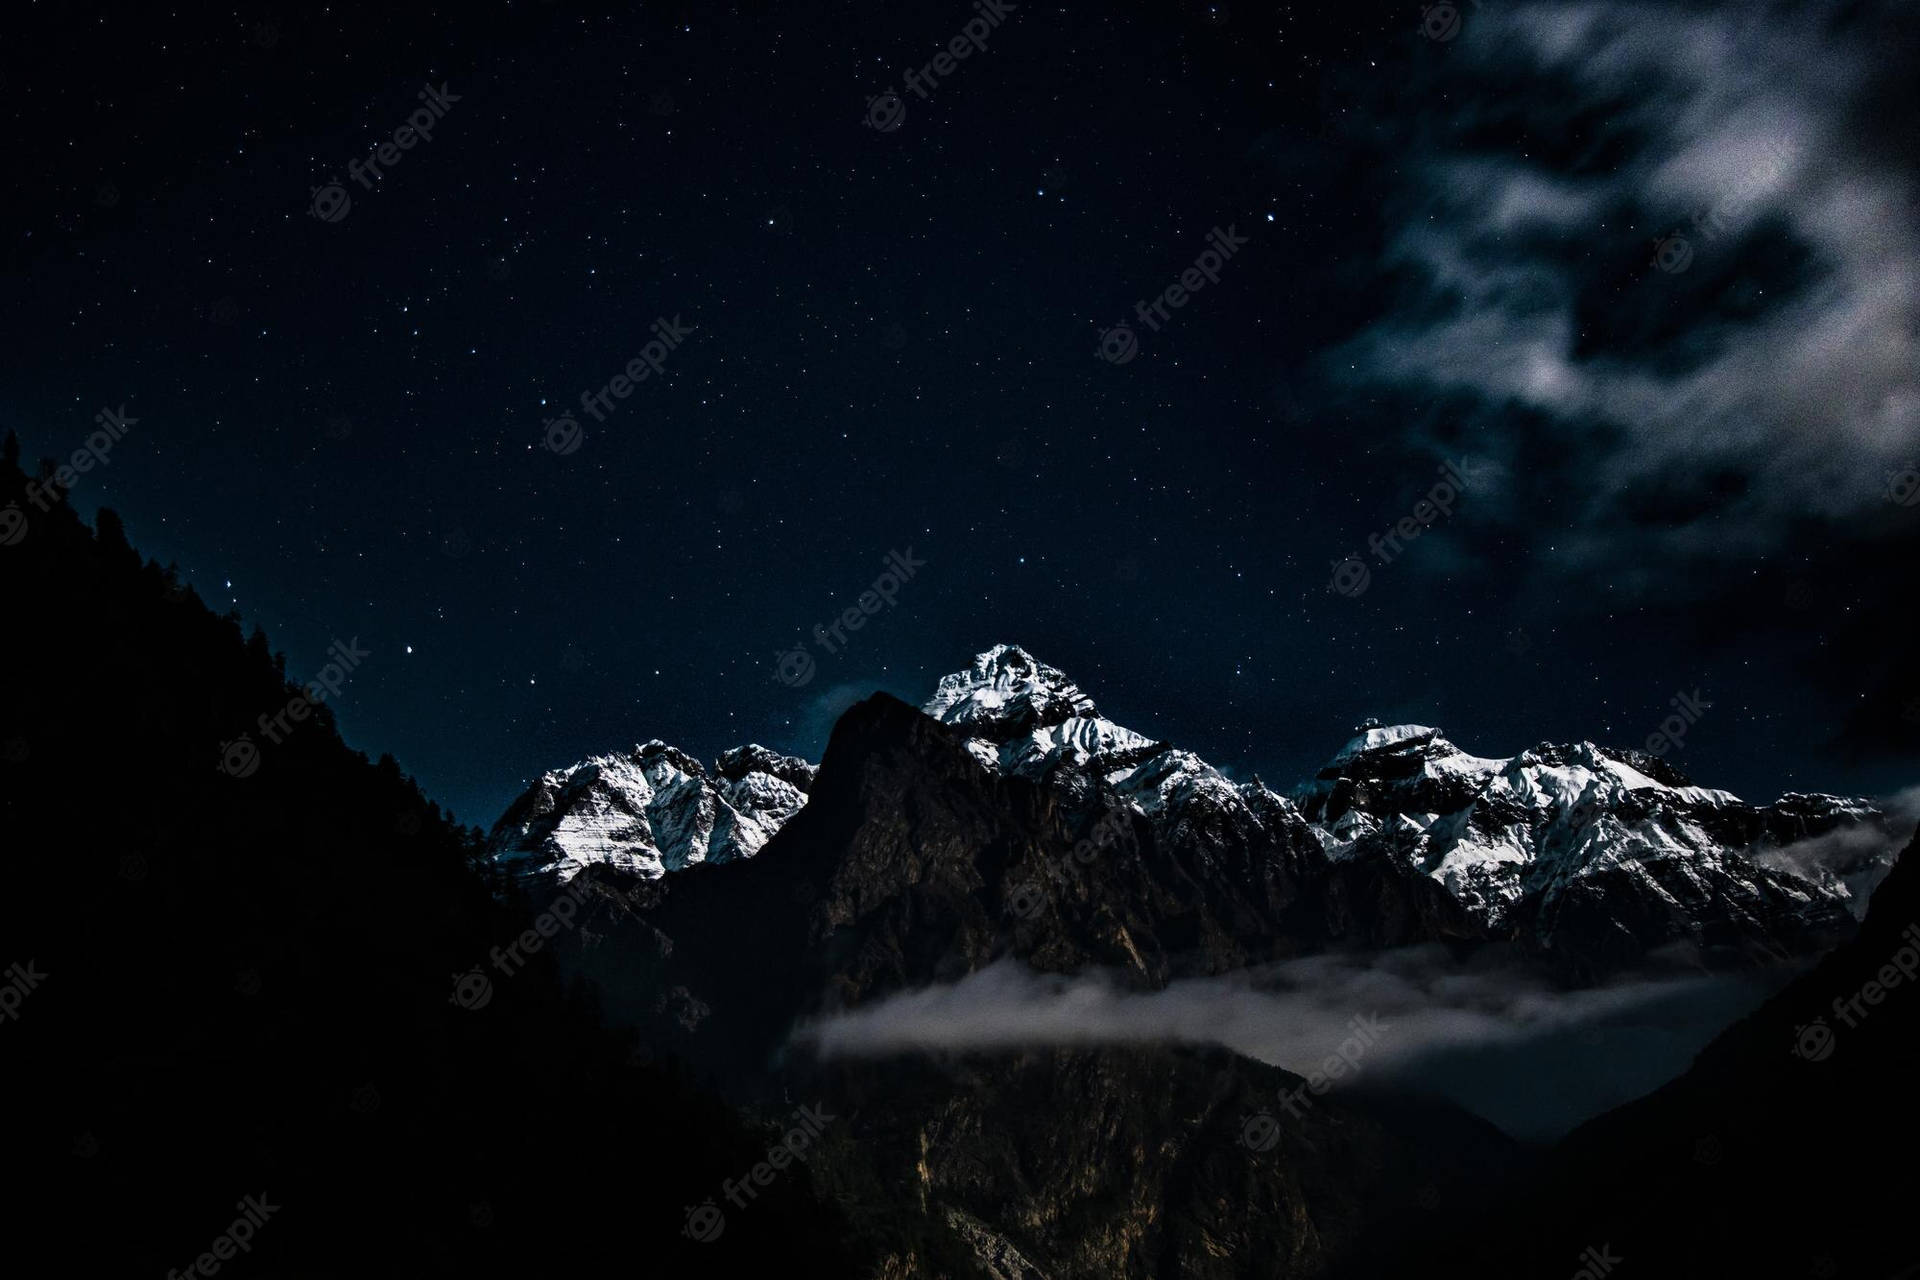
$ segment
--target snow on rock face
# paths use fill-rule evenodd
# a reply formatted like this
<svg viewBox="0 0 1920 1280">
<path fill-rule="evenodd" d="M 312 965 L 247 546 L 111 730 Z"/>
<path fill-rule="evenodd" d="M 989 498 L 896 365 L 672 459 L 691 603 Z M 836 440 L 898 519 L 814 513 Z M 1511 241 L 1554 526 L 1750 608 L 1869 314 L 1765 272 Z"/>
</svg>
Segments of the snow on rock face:
<svg viewBox="0 0 1920 1280">
<path fill-rule="evenodd" d="M 1362 756 L 1379 756 L 1391 752 L 1399 752 L 1426 745 L 1438 738 L 1440 731 L 1432 727 L 1410 724 L 1394 726 L 1365 725 L 1332 759 L 1329 766 L 1338 766 Z"/>
<path fill-rule="evenodd" d="M 1875 829 L 1882 816 L 1866 801 L 1827 796 L 1786 796 L 1772 806 L 1752 806 L 1728 792 L 1698 787 L 1660 758 L 1583 743 L 1538 745 L 1506 760 L 1470 757 L 1428 725 L 1366 726 L 1294 795 L 1330 857 L 1356 857 L 1372 853 L 1402 862 L 1440 881 L 1485 928 L 1500 930 L 1522 902 L 1532 906 L 1536 927 L 1549 932 L 1563 902 L 1604 892 L 1622 912 L 1664 911 L 1688 927 L 1793 915 L 1826 922 L 1865 906 L 1860 892 L 1889 867 L 1894 844 Z M 1855 847 L 1865 849 L 1848 875 L 1819 872 L 1768 857 L 1774 850 L 1856 827 Z"/>
<path fill-rule="evenodd" d="M 1255 783 L 1235 785 L 1205 760 L 1108 721 L 1073 680 L 1016 646 L 1000 645 L 977 656 L 967 670 L 945 677 L 923 711 L 964 733 L 968 750 L 987 768 L 1045 782 L 1081 799 L 1097 786 L 1146 815 L 1161 838 L 1198 846 L 1263 835 L 1282 847 L 1302 841 L 1330 863 L 1375 858 L 1436 881 L 1493 937 L 1524 929 L 1551 948 L 1557 929 L 1633 935 L 1642 941 L 1751 934 L 1768 947 L 1835 926 L 1864 905 L 1864 893 L 1890 865 L 1894 842 L 1872 827 L 1882 818 L 1868 802 L 1827 796 L 1785 796 L 1773 806 L 1750 806 L 1728 792 L 1698 787 L 1664 759 L 1641 752 L 1544 743 L 1507 759 L 1469 755 L 1429 725 L 1366 723 L 1290 801 Z M 1774 851 L 1803 849 L 1837 831 L 1850 838 L 1851 866 L 1834 871 Z"/>
<path fill-rule="evenodd" d="M 1103 717 L 1090 697 L 1060 670 L 1040 662 L 1019 646 L 1000 644 L 976 656 L 968 669 L 942 678 L 924 713 L 962 732 L 969 753 L 991 770 L 1047 783 L 1082 801 L 1097 787 L 1148 817 L 1164 835 L 1179 836 L 1231 827 L 1268 831 L 1300 821 L 1291 802 L 1258 783 L 1236 784 L 1199 756 L 1156 741 Z"/>
<path fill-rule="evenodd" d="M 1682 939 L 1805 951 L 1815 936 L 1845 922 L 1889 868 L 1896 846 L 1886 818 L 1865 800 L 1793 793 L 1762 807 L 1694 782 L 1660 757 L 1592 744 L 1539 744 L 1507 759 L 1471 756 L 1430 725 L 1365 723 L 1310 781 L 1285 796 L 1255 780 L 1238 784 L 1202 758 L 1107 720 L 1074 681 L 1015 645 L 996 645 L 941 681 L 923 712 L 953 729 L 983 768 L 1043 784 L 1072 801 L 1117 805 L 1144 816 L 1160 845 L 1203 881 L 1232 868 L 1254 885 L 1310 883 L 1322 871 L 1365 862 L 1440 885 L 1488 937 L 1526 938 L 1550 950 L 1604 950 L 1618 940 L 1643 950 Z M 728 751 L 710 768 L 657 740 L 625 754 L 597 757 L 542 776 L 495 824 L 491 857 L 517 874 L 569 879 L 591 864 L 606 864 L 650 880 L 696 864 L 752 858 L 807 801 L 816 766 L 754 745 Z"/>
<path fill-rule="evenodd" d="M 999 645 L 977 656 L 968 670 L 943 677 L 933 697 L 921 708 L 926 714 L 963 732 L 969 739 L 992 746 L 1000 767 L 1009 773 L 1037 777 L 1062 761 L 1081 767 L 1094 757 L 1150 746 L 1150 741 L 1100 716 L 1092 700 L 1059 670 L 1040 663 L 1018 646 Z"/>
<path fill-rule="evenodd" d="M 1380 726 L 1369 721 L 1319 772 L 1314 780 L 1296 789 L 1294 797 L 1310 819 L 1319 819 L 1329 808 L 1343 781 L 1362 798 L 1392 793 L 1400 803 L 1397 812 L 1450 813 L 1501 769 L 1505 762 L 1468 755 L 1446 739 L 1438 728 L 1419 725 Z"/>
<path fill-rule="evenodd" d="M 623 755 L 600 756 L 544 775 L 508 809 L 489 835 L 489 854 L 496 863 L 520 875 L 548 875 L 564 883 L 591 864 L 605 864 L 650 880 L 704 862 L 723 862 L 754 856 L 805 803 L 815 766 L 754 745 L 725 752 L 711 772 L 686 753 L 656 740 Z"/>
<path fill-rule="evenodd" d="M 715 771 L 720 777 L 730 780 L 744 780 L 757 772 L 781 781 L 803 793 L 810 790 L 818 767 L 796 757 L 781 755 L 755 743 L 724 752 L 716 762 Z"/>
</svg>

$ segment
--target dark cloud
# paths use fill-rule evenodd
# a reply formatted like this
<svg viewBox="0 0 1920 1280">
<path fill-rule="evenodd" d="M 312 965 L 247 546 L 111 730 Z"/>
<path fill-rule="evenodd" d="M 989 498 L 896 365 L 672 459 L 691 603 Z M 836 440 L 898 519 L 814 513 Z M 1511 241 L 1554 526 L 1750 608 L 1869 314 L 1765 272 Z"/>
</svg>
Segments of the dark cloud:
<svg viewBox="0 0 1920 1280">
<path fill-rule="evenodd" d="M 1920 454 L 1920 257 L 1913 170 L 1889 155 L 1890 122 L 1862 121 L 1859 106 L 1883 90 L 1886 31 L 1833 4 L 1798 9 L 1607 4 L 1534 4 L 1480 9 L 1429 78 L 1456 108 L 1422 113 L 1400 131 L 1384 258 L 1393 304 L 1328 359 L 1354 385 L 1427 401 L 1440 396 L 1465 415 L 1474 451 L 1507 464 L 1517 489 L 1508 517 L 1560 533 L 1560 553 L 1538 567 L 1555 576 L 1630 561 L 1676 567 L 1779 548 L 1802 519 L 1844 519 L 1885 502 L 1884 477 Z M 1437 443 L 1416 428 L 1414 446 Z"/>
</svg>

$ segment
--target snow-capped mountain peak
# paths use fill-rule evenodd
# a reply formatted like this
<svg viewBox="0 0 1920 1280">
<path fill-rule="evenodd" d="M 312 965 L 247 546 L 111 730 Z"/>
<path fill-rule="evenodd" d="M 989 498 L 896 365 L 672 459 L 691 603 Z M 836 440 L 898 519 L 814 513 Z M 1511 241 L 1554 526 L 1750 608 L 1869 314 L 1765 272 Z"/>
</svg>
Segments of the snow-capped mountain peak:
<svg viewBox="0 0 1920 1280">
<path fill-rule="evenodd" d="M 922 711 L 963 733 L 965 748 L 988 770 L 1044 783 L 1079 803 L 1102 794 L 1105 804 L 1130 808 L 1164 829 L 1169 839 L 1193 840 L 1197 833 L 1258 840 L 1283 838 L 1283 829 L 1301 822 L 1293 803 L 1257 781 L 1238 785 L 1203 758 L 1108 720 L 1071 678 L 1017 646 L 1001 644 L 976 656 L 968 669 L 943 678 Z"/>
<path fill-rule="evenodd" d="M 725 752 L 710 770 L 688 753 L 656 739 L 623 754 L 599 756 L 544 774 L 507 811 L 493 829 L 488 845 L 495 862 L 521 875 L 549 874 L 564 883 L 592 864 L 605 864 L 650 880 L 704 862 L 722 862 L 754 856 L 806 802 L 815 766 L 754 744 Z"/>
<path fill-rule="evenodd" d="M 1092 699 L 1062 672 L 1039 661 L 1019 646 L 1000 644 L 976 656 L 969 669 L 943 677 L 922 711 L 965 735 L 969 750 L 987 767 L 1019 776 L 1038 778 L 1066 765 L 1082 768 L 1093 761 L 1136 753 L 1154 746 L 1151 740 L 1102 717 Z"/>
<path fill-rule="evenodd" d="M 1047 719 L 1099 715 L 1093 701 L 1061 671 L 1038 661 L 1020 646 L 1000 644 L 977 655 L 968 669 L 941 678 L 934 694 L 921 710 L 944 723 L 973 732 L 983 731 L 1037 717 Z"/>
<path fill-rule="evenodd" d="M 1366 726 L 1294 797 L 1331 858 L 1380 857 L 1432 876 L 1488 930 L 1531 927 L 1547 940 L 1572 901 L 1603 918 L 1615 911 L 1665 913 L 1681 935 L 1735 934 L 1745 927 L 1792 937 L 1787 919 L 1825 925 L 1864 905 L 1864 894 L 1887 868 L 1871 828 L 1881 817 L 1867 802 L 1830 797 L 1785 798 L 1773 805 L 1751 805 L 1729 792 L 1699 786 L 1659 757 L 1584 741 L 1565 745 L 1541 743 L 1504 760 L 1468 755 L 1430 726 Z M 1771 871 L 1775 852 L 1852 826 L 1860 828 L 1860 855 L 1834 873 L 1793 865 L 1784 876 Z"/>
<path fill-rule="evenodd" d="M 1242 913 L 1287 909 L 1288 894 L 1353 874 L 1323 906 L 1330 920 L 1352 922 L 1359 903 L 1401 903 L 1394 920 L 1425 919 L 1437 930 L 1516 940 L 1602 966 L 1678 940 L 1796 952 L 1842 928 L 1891 862 L 1884 816 L 1863 800 L 1791 795 L 1762 806 L 1698 785 L 1660 756 L 1583 742 L 1535 745 L 1503 759 L 1470 755 L 1432 725 L 1364 723 L 1312 778 L 1285 797 L 1256 780 L 1239 784 L 1198 755 L 1112 722 L 1070 677 L 1018 646 L 1002 644 L 978 654 L 965 669 L 943 677 L 922 710 L 955 733 L 966 751 L 986 770 L 1042 784 L 1076 807 L 1130 811 L 1149 824 L 1160 852 L 1187 868 L 1195 885 L 1236 876 L 1247 894 Z M 599 862 L 651 879 L 694 865 L 753 857 L 807 801 L 816 767 L 756 745 L 725 752 L 712 767 L 655 740 L 624 754 L 593 758 L 542 776 L 495 826 L 492 854 L 503 865 L 564 880 Z"/>
<path fill-rule="evenodd" d="M 1016 646 L 1000 645 L 977 656 L 968 670 L 944 678 L 925 711 L 964 733 L 968 750 L 989 769 L 1042 781 L 1080 800 L 1098 791 L 1143 813 L 1168 843 L 1223 847 L 1238 840 L 1272 839 L 1276 848 L 1313 847 L 1333 861 L 1373 860 L 1436 881 L 1490 935 L 1525 929 L 1552 947 L 1556 920 L 1573 910 L 1624 911 L 1651 944 L 1664 934 L 1693 938 L 1762 920 L 1761 934 L 1789 939 L 1798 927 L 1828 928 L 1861 903 L 1888 863 L 1883 853 L 1867 852 L 1838 874 L 1807 870 L 1771 853 L 1843 828 L 1861 827 L 1856 844 L 1867 850 L 1880 815 L 1867 803 L 1820 796 L 1756 807 L 1725 791 L 1700 787 L 1659 756 L 1595 745 L 1542 743 L 1506 758 L 1477 756 L 1461 749 L 1432 724 L 1364 722 L 1316 775 L 1285 800 L 1258 783 L 1236 784 L 1203 758 L 1108 721 L 1073 680 Z M 1632 916 L 1639 910 L 1667 920 L 1656 924 Z"/>
<path fill-rule="evenodd" d="M 1388 750 L 1423 746 L 1440 738 L 1440 730 L 1434 727 L 1412 724 L 1386 726 L 1370 721 L 1356 729 L 1356 735 L 1330 760 L 1330 766 L 1339 766 L 1359 756 L 1377 754 Z"/>
</svg>

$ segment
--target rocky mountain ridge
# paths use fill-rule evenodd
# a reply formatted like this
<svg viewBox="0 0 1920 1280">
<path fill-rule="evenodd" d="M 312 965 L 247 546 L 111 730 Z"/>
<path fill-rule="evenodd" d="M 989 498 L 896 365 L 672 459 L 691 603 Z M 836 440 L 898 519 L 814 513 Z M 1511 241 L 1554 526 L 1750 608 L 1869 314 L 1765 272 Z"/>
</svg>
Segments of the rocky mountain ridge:
<svg viewBox="0 0 1920 1280">
<path fill-rule="evenodd" d="M 1041 786 L 1109 844 L 1138 825 L 1223 909 L 1233 944 L 1211 944 L 1217 961 L 1337 943 L 1386 944 L 1444 939 L 1511 941 L 1559 960 L 1576 976 L 1593 977 L 1675 943 L 1738 962 L 1812 953 L 1846 934 L 1893 855 L 1887 818 L 1865 800 L 1793 793 L 1765 806 L 1694 784 L 1659 756 L 1591 744 L 1541 744 L 1507 759 L 1471 756 L 1428 725 L 1363 725 L 1314 777 L 1283 796 L 1256 779 L 1238 783 L 1197 755 L 1110 721 L 1072 679 L 1017 646 L 998 645 L 944 678 L 922 710 L 986 772 Z M 711 770 L 658 740 L 621 756 L 598 757 L 542 776 L 496 825 L 488 846 L 496 863 L 520 876 L 566 882 L 593 865 L 649 881 L 702 864 L 753 859 L 808 802 L 816 766 L 754 745 L 725 753 Z M 1061 876 L 1058 865 L 1009 891 L 1010 910 L 1038 916 Z M 1797 859 L 1793 852 L 1837 833 L 1859 836 L 1845 859 Z M 1356 917 L 1349 894 L 1361 884 L 1369 905 Z"/>
</svg>

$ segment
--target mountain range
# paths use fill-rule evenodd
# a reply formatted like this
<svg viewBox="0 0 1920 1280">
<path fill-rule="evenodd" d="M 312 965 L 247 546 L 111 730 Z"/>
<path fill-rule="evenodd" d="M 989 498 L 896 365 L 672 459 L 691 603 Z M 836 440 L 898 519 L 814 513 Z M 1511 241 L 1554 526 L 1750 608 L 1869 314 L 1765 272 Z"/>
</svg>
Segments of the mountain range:
<svg viewBox="0 0 1920 1280">
<path fill-rule="evenodd" d="M 1166 972 L 1210 972 L 1341 943 L 1388 945 L 1440 940 L 1510 942 L 1579 980 L 1593 980 L 1676 946 L 1715 964 L 1765 962 L 1818 952 L 1849 933 L 1896 845 L 1890 818 L 1865 799 L 1792 793 L 1763 805 L 1696 784 L 1658 755 L 1585 743 L 1536 745 L 1505 759 L 1473 756 L 1427 725 L 1362 725 L 1315 776 L 1282 795 L 1257 779 L 1238 783 L 1194 753 L 1109 720 L 1072 679 L 1018 647 L 998 644 L 940 682 L 920 711 L 985 772 L 1038 785 L 1109 843 L 1148 839 L 1177 875 L 1159 885 L 1178 914 L 1196 910 L 1208 924 L 1200 947 L 1169 950 Z M 648 882 L 700 865 L 754 859 L 808 803 L 817 767 L 756 745 L 728 751 L 711 768 L 658 740 L 542 775 L 503 815 L 488 838 L 490 857 L 517 878 L 559 885 L 596 866 Z M 1063 868 L 1052 867 L 1005 890 L 1011 914 L 1072 913 L 1058 894 Z"/>
<path fill-rule="evenodd" d="M 900 1048 L 850 1057 L 815 1056 L 805 1028 L 1016 965 L 1045 976 L 1100 974 L 1140 997 L 1313 954 L 1425 946 L 1522 954 L 1577 990 L 1682 950 L 1694 964 L 1739 970 L 1805 960 L 1857 932 L 1860 906 L 1894 860 L 1890 821 L 1866 800 L 1793 794 L 1761 806 L 1695 784 L 1658 757 L 1586 743 L 1533 747 L 1504 760 L 1469 756 L 1428 726 L 1363 726 L 1314 776 L 1282 795 L 1255 778 L 1239 783 L 1194 754 L 1110 721 L 1071 679 L 1016 646 L 996 646 L 941 682 L 920 709 L 878 693 L 842 715 L 817 767 L 752 746 L 707 767 L 658 743 L 544 776 L 492 831 L 489 856 L 537 906 L 563 893 L 583 903 L 580 927 L 559 939 L 563 967 L 601 992 L 603 1012 L 758 1116 L 810 1097 L 842 1120 L 809 1159 L 815 1189 L 852 1210 L 857 1234 L 886 1242 L 883 1275 L 1043 1280 L 1112 1275 L 1201 1278 L 1383 1273 L 1402 1246 L 1369 1224 L 1430 1222 L 1446 1206 L 1447 1266 L 1488 1253 L 1486 1239 L 1456 1239 L 1492 1214 L 1474 1195 L 1523 1199 L 1537 1161 L 1530 1150 L 1454 1104 L 1370 1087 L 1312 1093 L 1299 1075 L 1219 1048 L 1163 1042 L 1033 1041 L 1025 1047 Z M 1515 1254 L 1560 1245 L 1500 1220 Z"/>
<path fill-rule="evenodd" d="M 1369 726 L 1286 796 L 1106 721 L 1073 683 L 1016 648 L 989 650 L 917 708 L 876 694 L 840 718 L 817 766 L 751 747 L 706 765 L 659 743 L 545 776 L 488 837 L 452 822 L 397 767 L 348 748 L 325 707 L 246 771 L 226 767 L 233 737 L 298 696 L 281 657 L 131 548 L 110 510 L 90 530 L 61 502 L 0 558 L 9 593 L 36 605 L 7 635 L 15 695 L 0 704 L 0 808 L 14 890 L 0 905 L 16 961 L 4 1037 L 21 1099 L 14 1144 L 31 1167 L 6 1229 L 91 1271 L 168 1273 L 205 1251 L 244 1194 L 276 1207 L 234 1274 L 572 1274 L 633 1250 L 672 1274 L 757 1275 L 800 1258 L 828 1274 L 892 1280 L 1342 1280 L 1345 1276 L 1570 1274 L 1616 1256 L 1636 1275 L 1886 1276 L 1906 1262 L 1904 1140 L 1914 1129 L 1916 867 L 1877 850 L 1883 820 L 1864 802 L 1800 795 L 1757 807 L 1694 786 L 1662 761 L 1583 744 L 1482 761 L 1425 727 Z M 1510 945 L 1567 968 L 1571 984 L 1680 938 L 1745 965 L 1833 932 L 1850 934 L 1665 1087 L 1536 1152 L 1444 1101 L 1315 1082 L 1219 1047 L 1160 1041 L 819 1057 L 795 1045 L 795 1024 L 1016 963 L 1053 976 L 1105 971 L 1139 992 L 1329 949 L 1423 941 L 1463 950 Z M 101 729 L 111 727 L 116 803 L 99 803 Z M 20 501 L 26 476 L 0 460 L 0 506 Z M 770 1161 L 813 1116 L 803 1161 Z"/>
</svg>

